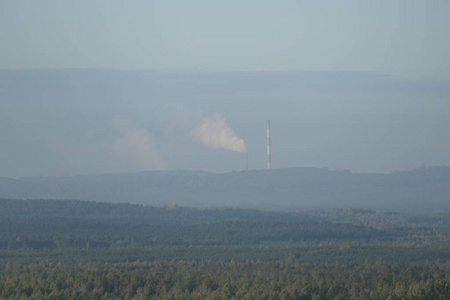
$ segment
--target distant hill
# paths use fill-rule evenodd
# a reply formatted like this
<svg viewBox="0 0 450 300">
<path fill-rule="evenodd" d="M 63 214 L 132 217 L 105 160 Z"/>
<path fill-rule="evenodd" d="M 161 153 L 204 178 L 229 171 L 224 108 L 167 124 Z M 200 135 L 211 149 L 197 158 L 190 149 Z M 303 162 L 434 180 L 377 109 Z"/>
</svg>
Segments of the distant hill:
<svg viewBox="0 0 450 300">
<path fill-rule="evenodd" d="M 189 207 L 233 207 L 283 211 L 290 210 L 316 209 L 336 207 L 343 208 L 360 208 L 387 211 L 400 211 L 423 212 L 450 210 L 450 167 L 443 166 L 423 168 L 387 174 L 353 173 L 349 171 L 337 171 L 315 168 L 294 168 L 235 172 L 219 174 L 197 171 L 158 171 L 108 175 L 57 177 L 27 177 L 16 179 L 0 178 L 0 198 L 35 199 L 74 199 L 122 203 L 146 204 L 156 206 L 166 206 L 174 204 Z"/>
</svg>

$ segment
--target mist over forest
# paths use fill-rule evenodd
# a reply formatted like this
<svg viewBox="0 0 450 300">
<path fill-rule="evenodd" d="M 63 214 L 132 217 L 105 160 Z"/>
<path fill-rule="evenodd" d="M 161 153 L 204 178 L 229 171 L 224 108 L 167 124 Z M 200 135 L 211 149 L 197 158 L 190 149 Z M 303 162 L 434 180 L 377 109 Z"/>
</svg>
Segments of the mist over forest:
<svg viewBox="0 0 450 300">
<path fill-rule="evenodd" d="M 62 70 L 0 70 L 1 109 L 0 114 L 1 142 L 0 197 L 24 199 L 76 199 L 117 203 L 126 202 L 161 206 L 174 204 L 193 207 L 218 207 L 227 206 L 274 210 L 308 209 L 338 207 L 362 208 L 398 211 L 435 211 L 448 208 L 447 200 L 450 175 L 447 167 L 425 167 L 450 164 L 450 141 L 446 136 L 450 125 L 448 101 L 449 81 L 434 79 L 423 80 L 404 79 L 367 72 L 295 71 L 273 72 L 151 71 L 123 71 L 108 69 L 66 69 Z M 266 171 L 266 121 L 271 120 L 271 144 L 272 170 Z"/>
<path fill-rule="evenodd" d="M 450 299 L 450 6 L 448 1 L 379 0 L 375 1 L 209 1 L 205 0 L 91 1 L 0 1 L 0 299 L 133 299 L 237 299 L 307 300 L 312 299 Z"/>
<path fill-rule="evenodd" d="M 92 201 L 119 203 L 129 203 L 156 206 L 178 205 L 184 207 L 211 208 L 233 207 L 275 211 L 290 211 L 339 208 L 366 209 L 381 211 L 410 212 L 436 212 L 450 210 L 448 198 L 450 194 L 450 168 L 443 166 L 416 169 L 404 172 L 396 172 L 388 174 L 360 173 L 313 168 L 296 168 L 233 172 L 218 174 L 201 171 L 158 171 L 90 176 L 40 177 L 25 177 L 18 179 L 0 178 L 0 196 L 5 198 L 26 199 L 78 199 Z"/>
</svg>

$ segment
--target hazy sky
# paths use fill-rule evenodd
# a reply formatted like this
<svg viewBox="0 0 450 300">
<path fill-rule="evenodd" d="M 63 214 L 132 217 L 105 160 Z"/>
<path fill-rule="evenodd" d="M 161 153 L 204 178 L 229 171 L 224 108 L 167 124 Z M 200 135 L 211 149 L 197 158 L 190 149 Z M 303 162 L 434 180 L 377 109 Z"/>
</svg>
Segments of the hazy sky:
<svg viewBox="0 0 450 300">
<path fill-rule="evenodd" d="M 256 0 L 240 1 L 212 1 L 208 0 L 174 1 L 151 1 L 147 0 L 131 1 L 106 0 L 102 1 L 18 0 L 0 1 L 0 69 L 57 68 L 171 69 L 234 70 L 356 70 L 406 77 L 419 77 L 450 78 L 450 2 L 446 0 L 416 0 L 394 1 L 390 0 L 364 1 L 295 1 L 291 0 L 275 1 Z"/>
<path fill-rule="evenodd" d="M 391 0 L 349 1 L 267 1 L 263 0 L 233 1 L 178 1 L 122 1 L 0 0 L 0 176 L 99 174 L 161 169 L 194 169 L 222 172 L 243 169 L 244 152 L 248 151 L 250 169 L 265 168 L 265 127 L 268 119 L 272 120 L 274 167 L 312 166 L 367 172 L 386 172 L 427 165 L 450 164 L 450 97 L 450 1 L 395 1 Z"/>
</svg>

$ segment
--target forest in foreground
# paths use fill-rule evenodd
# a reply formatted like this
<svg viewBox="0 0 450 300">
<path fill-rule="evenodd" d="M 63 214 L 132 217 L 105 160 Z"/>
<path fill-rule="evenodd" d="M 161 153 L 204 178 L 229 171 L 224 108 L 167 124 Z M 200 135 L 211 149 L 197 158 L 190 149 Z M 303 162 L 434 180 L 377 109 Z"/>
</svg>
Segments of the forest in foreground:
<svg viewBox="0 0 450 300">
<path fill-rule="evenodd" d="M 185 208 L 176 206 L 160 207 L 67 200 L 24 200 L 0 199 L 0 298 L 7 299 L 260 299 L 448 299 L 450 295 L 450 213 L 418 214 L 374 211 L 362 209 L 338 209 L 292 212 L 271 212 L 234 208 L 206 209 Z"/>
</svg>

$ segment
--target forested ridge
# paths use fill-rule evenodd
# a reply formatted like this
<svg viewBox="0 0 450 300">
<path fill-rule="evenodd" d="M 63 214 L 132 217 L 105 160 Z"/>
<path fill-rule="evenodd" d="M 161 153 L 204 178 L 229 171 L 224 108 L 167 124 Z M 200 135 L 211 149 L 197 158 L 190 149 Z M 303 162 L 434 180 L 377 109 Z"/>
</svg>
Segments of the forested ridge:
<svg viewBox="0 0 450 300">
<path fill-rule="evenodd" d="M 272 212 L 244 209 L 225 208 L 217 209 L 196 209 L 176 206 L 158 207 L 70 200 L 26 200 L 0 199 L 0 298 L 21 299 L 209 299 L 388 299 L 446 299 L 450 297 L 450 214 L 445 212 L 425 214 L 383 212 L 361 209 L 337 209 L 293 212 Z"/>
<path fill-rule="evenodd" d="M 0 178 L 0 198 L 33 199 L 37 198 L 50 199 L 74 199 L 118 203 L 124 202 L 143 205 L 166 206 L 176 203 L 184 207 L 217 208 L 225 206 L 280 211 L 291 211 L 336 208 L 360 208 L 383 211 L 434 212 L 450 210 L 448 199 L 450 192 L 450 166 L 426 167 L 413 170 L 386 174 L 368 173 L 354 173 L 343 170 L 332 170 L 317 168 L 293 168 L 265 170 L 254 170 L 219 174 L 206 172 L 173 170 L 87 176 L 35 177 L 25 177 L 16 179 Z"/>
</svg>

